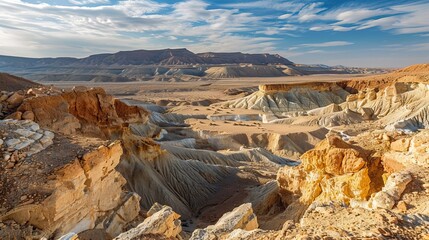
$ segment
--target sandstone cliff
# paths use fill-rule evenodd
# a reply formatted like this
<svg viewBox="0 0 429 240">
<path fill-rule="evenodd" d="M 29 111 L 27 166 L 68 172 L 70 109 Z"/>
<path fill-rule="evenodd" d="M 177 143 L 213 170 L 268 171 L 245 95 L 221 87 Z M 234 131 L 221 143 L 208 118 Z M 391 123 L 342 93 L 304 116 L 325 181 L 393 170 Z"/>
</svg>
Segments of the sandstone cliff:
<svg viewBox="0 0 429 240">
<path fill-rule="evenodd" d="M 21 160 L 12 168 L 2 173 L 2 178 L 7 182 L 17 181 L 15 186 L 1 184 L 1 188 L 11 188 L 15 191 L 2 191 L 2 198 L 7 200 L 1 204 L 8 210 L 0 215 L 0 221 L 6 223 L 5 228 L 0 231 L 0 236 L 6 238 L 13 237 L 14 232 L 8 223 L 13 221 L 24 226 L 28 225 L 33 226 L 38 229 L 30 234 L 37 238 L 43 237 L 60 236 L 68 232 L 74 232 L 78 233 L 95 227 L 105 229 L 112 237 L 123 231 L 122 227 L 137 216 L 140 208 L 138 195 L 126 192 L 123 188 L 126 181 L 115 168 L 119 163 L 122 152 L 121 142 L 113 142 L 108 145 L 96 147 L 99 143 L 95 142 L 91 145 L 79 145 L 59 136 L 54 139 L 54 144 L 46 149 L 27 158 Z M 20 205 L 14 205 L 12 200 L 21 199 Z M 33 167 L 38 171 L 27 171 Z M 18 238 L 23 235 L 17 235 Z"/>
</svg>

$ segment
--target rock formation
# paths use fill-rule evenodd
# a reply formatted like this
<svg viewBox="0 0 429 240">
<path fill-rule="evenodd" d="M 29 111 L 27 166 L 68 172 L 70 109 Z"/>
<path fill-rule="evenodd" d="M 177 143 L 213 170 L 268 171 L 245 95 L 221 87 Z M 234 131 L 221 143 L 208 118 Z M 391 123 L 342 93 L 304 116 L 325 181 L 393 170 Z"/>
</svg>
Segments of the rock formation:
<svg viewBox="0 0 429 240">
<path fill-rule="evenodd" d="M 338 104 L 344 102 L 344 101 L 349 93 L 335 84 L 322 83 L 320 84 L 302 84 L 290 86 L 291 85 L 263 85 L 259 86 L 259 91 L 252 94 L 241 99 L 229 101 L 221 104 L 223 107 L 232 108 L 242 108 L 260 110 L 264 112 L 271 112 L 275 114 L 284 115 L 290 112 L 295 112 L 304 111 L 326 106 L 334 103 Z"/>
<path fill-rule="evenodd" d="M 179 235 L 182 230 L 181 226 L 180 215 L 174 212 L 171 207 L 163 206 L 155 212 L 136 227 L 128 231 L 121 234 L 114 239 L 119 240 L 144 239 L 149 238 L 156 239 L 180 239 Z"/>
<path fill-rule="evenodd" d="M 218 221 L 215 225 L 211 225 L 204 229 L 198 229 L 194 231 L 190 239 L 193 240 L 218 239 L 222 239 L 222 235 L 230 233 L 236 229 L 242 229 L 248 231 L 253 230 L 258 228 L 257 218 L 253 212 L 252 207 L 250 203 L 246 203 L 236 208 L 232 211 L 224 214 Z"/>
<path fill-rule="evenodd" d="M 54 145 L 37 153 L 32 152 L 33 145 L 19 150 L 30 149 L 23 154 L 33 153 L 31 157 L 24 159 L 17 160 L 14 166 L 3 172 L 1 178 L 2 207 L 7 211 L 0 216 L 0 221 L 7 222 L 13 221 L 19 224 L 28 224 L 39 229 L 35 238 L 54 236 L 58 237 L 68 232 L 80 232 L 97 227 L 106 228 L 108 233 L 116 235 L 124 230 L 120 227 L 134 219 L 138 214 L 140 208 L 139 203 L 139 196 L 125 192 L 123 188 L 126 181 L 115 169 L 119 162 L 122 154 L 122 148 L 120 142 L 113 142 L 106 146 L 101 146 L 88 151 L 82 146 L 74 145 L 61 137 L 58 139 L 54 138 Z M 7 227 L 0 231 L 0 236 L 11 237 L 11 229 Z M 22 126 L 21 121 L 9 122 L 5 124 L 15 124 L 15 126 Z M 82 150 L 87 152 L 80 156 Z M 66 148 L 66 152 L 59 148 Z M 9 191 L 10 187 L 16 191 Z M 32 126 L 38 126 L 34 122 Z M 53 155 L 53 151 L 59 151 Z M 34 171 L 29 172 L 32 167 Z M 46 161 L 47 158 L 54 158 Z M 32 134 L 33 137 L 37 132 Z"/>
<path fill-rule="evenodd" d="M 246 91 L 249 95 L 221 103 L 217 99 L 191 108 L 192 112 L 182 113 L 179 107 L 151 105 L 134 100 L 123 101 L 115 98 L 99 88 L 77 87 L 70 91 L 60 91 L 54 88 L 43 87 L 0 93 L 1 119 L 0 126 L 0 238 L 119 239 L 260 239 L 366 238 L 385 239 L 399 237 L 406 239 L 426 239 L 429 235 L 429 150 L 427 83 L 424 79 L 427 66 L 422 64 L 388 74 L 376 89 L 368 79 L 343 83 L 325 83 L 261 85 L 255 93 L 250 86 Z M 91 61 L 107 64 L 111 56 L 94 56 Z M 170 55 L 172 63 L 188 59 Z"/>
</svg>

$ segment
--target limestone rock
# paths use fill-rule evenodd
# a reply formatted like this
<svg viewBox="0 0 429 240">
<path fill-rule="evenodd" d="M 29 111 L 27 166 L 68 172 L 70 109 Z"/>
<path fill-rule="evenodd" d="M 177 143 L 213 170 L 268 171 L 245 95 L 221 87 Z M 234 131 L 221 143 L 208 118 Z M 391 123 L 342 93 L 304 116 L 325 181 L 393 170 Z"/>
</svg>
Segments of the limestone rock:
<svg viewBox="0 0 429 240">
<path fill-rule="evenodd" d="M 157 238 L 176 238 L 182 230 L 180 218 L 180 215 L 174 212 L 171 207 L 163 206 L 163 208 L 151 216 L 147 218 L 140 224 L 136 227 L 128 231 L 121 234 L 114 239 L 119 240 L 144 239 L 145 235 L 152 236 L 160 236 Z"/>
<path fill-rule="evenodd" d="M 66 164 L 59 167 L 52 173 L 52 178 L 46 179 L 47 182 L 43 188 L 47 197 L 40 199 L 38 203 L 28 203 L 10 210 L 1 216 L 0 221 L 9 220 L 13 220 L 21 224 L 28 223 L 42 230 L 47 236 L 54 237 L 58 237 L 69 232 L 79 233 L 86 230 L 95 228 L 96 223 L 103 222 L 108 216 L 113 216 L 112 220 L 116 224 L 122 225 L 129 220 L 134 218 L 138 214 L 139 204 L 139 197 L 134 194 L 124 200 L 125 194 L 124 195 L 123 187 L 126 182 L 124 178 L 115 169 L 119 162 L 122 154 L 121 142 L 117 141 L 107 146 L 101 146 L 97 149 L 88 152 L 81 157 L 69 160 Z M 118 233 L 117 226 L 112 226 L 110 229 L 112 233 Z"/>
<path fill-rule="evenodd" d="M 402 152 L 407 152 L 409 148 L 410 144 L 410 139 L 406 138 L 404 138 L 395 141 L 391 143 L 391 149 L 395 151 Z"/>
<path fill-rule="evenodd" d="M 408 183 L 412 181 L 412 177 L 410 173 L 405 171 L 397 172 L 390 175 L 387 180 L 385 185 L 382 190 L 378 192 L 368 201 L 363 201 L 359 203 L 355 203 L 356 206 L 360 205 L 361 206 L 368 209 L 375 209 L 379 208 L 388 209 L 392 209 L 397 201 L 399 200 Z"/>
<path fill-rule="evenodd" d="M 282 114 L 286 112 L 309 110 L 330 105 L 334 103 L 337 104 L 344 102 L 349 93 L 337 85 L 329 83 L 319 83 L 315 84 L 297 84 L 291 85 L 285 84 L 259 85 L 259 91 L 242 98 L 222 103 L 222 106 L 229 108 L 240 108 L 260 110 L 267 112 L 272 112 Z"/>
<path fill-rule="evenodd" d="M 412 177 L 410 173 L 406 172 L 395 172 L 389 176 L 384 187 L 383 187 L 382 191 L 385 192 L 391 196 L 395 201 L 399 200 L 408 183 L 412 182 Z"/>
<path fill-rule="evenodd" d="M 392 196 L 386 193 L 386 192 L 381 191 L 377 193 L 376 193 L 374 197 L 372 199 L 372 208 L 376 209 L 377 208 L 392 209 L 395 204 L 395 201 Z"/>
<path fill-rule="evenodd" d="M 151 207 L 147 213 L 148 218 L 149 217 L 153 215 L 155 213 L 161 210 L 165 205 L 164 206 L 156 202 L 155 202 L 152 207 Z"/>
<path fill-rule="evenodd" d="M 25 118 L 33 119 L 41 126 L 65 134 L 73 134 L 79 131 L 89 135 L 95 135 L 101 137 L 109 136 L 116 133 L 122 129 L 122 124 L 138 122 L 144 123 L 147 119 L 148 112 L 142 108 L 135 106 L 129 106 L 107 94 L 102 88 L 95 88 L 88 90 L 78 89 L 60 94 L 49 96 L 40 96 L 27 99 L 17 110 L 14 114 L 18 115 L 23 114 Z"/>
<path fill-rule="evenodd" d="M 277 179 L 279 186 L 279 191 L 285 203 L 289 204 L 299 197 L 299 201 L 304 204 L 310 204 L 315 201 L 322 202 L 333 202 L 348 203 L 352 199 L 364 200 L 371 194 L 371 181 L 370 177 L 372 169 L 370 167 L 372 163 L 364 150 L 344 142 L 339 136 L 330 136 L 321 142 L 313 149 L 308 151 L 301 156 L 302 164 L 296 168 L 284 167 L 278 171 Z"/>
<path fill-rule="evenodd" d="M 120 207 L 114 214 L 112 218 L 109 222 L 109 226 L 107 227 L 106 231 L 111 237 L 115 237 L 122 233 L 124 229 L 123 229 L 126 224 L 134 219 L 138 216 L 140 209 L 140 197 L 135 193 L 131 193 L 125 201 Z"/>
<path fill-rule="evenodd" d="M 193 240 L 218 239 L 215 237 L 219 237 L 223 235 L 231 232 L 236 229 L 241 229 L 249 231 L 252 230 L 257 229 L 259 225 L 258 224 L 256 215 L 253 212 L 252 205 L 249 203 L 245 203 L 229 212 L 224 214 L 218 221 L 215 225 L 211 225 L 204 229 L 199 229 L 195 231 L 190 239 Z"/>
</svg>

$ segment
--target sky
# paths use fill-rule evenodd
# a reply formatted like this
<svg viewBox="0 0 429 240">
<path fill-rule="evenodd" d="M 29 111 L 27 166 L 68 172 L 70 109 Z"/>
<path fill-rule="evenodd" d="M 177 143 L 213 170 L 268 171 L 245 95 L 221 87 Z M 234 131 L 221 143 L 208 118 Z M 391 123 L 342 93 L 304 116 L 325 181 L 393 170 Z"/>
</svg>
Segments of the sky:
<svg viewBox="0 0 429 240">
<path fill-rule="evenodd" d="M 57 57 L 62 56 L 83 57 L 93 54 L 142 49 L 185 48 L 197 53 L 210 51 L 221 52 L 270 53 L 277 53 L 296 63 L 338 65 L 366 67 L 401 67 L 413 64 L 429 62 L 429 1 L 362 0 L 358 1 L 338 0 L 313 1 L 253 0 L 230 1 L 222 0 L 185 0 L 181 1 L 159 0 L 0 0 L 0 55 L 6 55 L 32 57 Z"/>
</svg>

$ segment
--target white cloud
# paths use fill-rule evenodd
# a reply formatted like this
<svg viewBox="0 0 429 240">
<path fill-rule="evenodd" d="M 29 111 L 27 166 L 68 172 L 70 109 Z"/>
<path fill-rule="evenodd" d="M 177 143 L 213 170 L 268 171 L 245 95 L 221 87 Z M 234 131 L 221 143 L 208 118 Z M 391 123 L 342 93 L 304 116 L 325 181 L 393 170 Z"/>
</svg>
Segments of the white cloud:
<svg viewBox="0 0 429 240">
<path fill-rule="evenodd" d="M 362 30 L 377 27 L 383 30 L 391 30 L 395 33 L 400 34 L 424 33 L 429 32 L 429 22 L 426 15 L 429 11 L 429 3 L 425 2 L 415 2 L 417 3 L 404 4 L 372 9 L 364 8 L 357 6 L 326 10 L 322 4 L 315 3 L 306 5 L 297 15 L 297 20 L 303 22 L 308 22 L 321 21 L 316 25 L 310 26 L 308 30 L 315 31 L 327 31 L 325 30 L 341 31 Z"/>
<path fill-rule="evenodd" d="M 281 15 L 277 18 L 279 19 L 283 19 L 281 20 L 286 19 L 287 19 L 291 17 L 293 15 L 291 14 L 282 14 L 284 15 Z"/>
<path fill-rule="evenodd" d="M 345 46 L 354 44 L 355 43 L 344 41 L 328 41 L 330 42 L 313 43 L 301 44 L 298 46 L 307 47 L 330 47 Z"/>
<path fill-rule="evenodd" d="M 284 24 L 286 25 L 282 25 L 284 26 L 280 28 L 280 30 L 287 31 L 293 31 L 298 29 L 298 27 L 294 25 L 290 24 Z"/>
<path fill-rule="evenodd" d="M 248 2 L 244 2 L 234 3 L 224 4 L 223 6 L 241 9 L 251 9 L 260 8 L 269 9 L 282 10 L 286 10 L 290 12 L 295 12 L 302 8 L 305 4 L 299 1 L 292 1 L 270 0 L 256 0 L 258 1 Z"/>
<path fill-rule="evenodd" d="M 82 5 L 95 4 L 103 4 L 110 3 L 110 1 L 108 0 L 69 0 L 70 3 L 78 5 Z"/>
<path fill-rule="evenodd" d="M 145 48 L 189 47 L 192 43 L 196 49 L 224 50 L 228 44 L 230 50 L 241 51 L 254 51 L 274 49 L 273 38 L 252 38 L 239 33 L 249 31 L 256 31 L 264 29 L 260 22 L 263 18 L 252 14 L 232 9 L 217 9 L 209 8 L 209 4 L 198 0 L 191 0 L 171 5 L 153 1 L 127 0 L 120 1 L 113 5 L 89 6 L 70 6 L 52 5 L 44 3 L 35 4 L 24 2 L 20 0 L 1 0 L 0 5 L 0 15 L 2 19 L 0 30 L 3 34 L 0 37 L 0 54 L 32 56 L 82 56 L 93 53 Z M 175 47 L 169 40 L 183 39 L 179 41 L 174 41 Z M 9 29 L 14 26 L 20 26 L 12 31 Z M 162 9 L 167 11 L 159 13 Z"/>
<path fill-rule="evenodd" d="M 314 2 L 316 3 L 311 3 L 302 8 L 299 12 L 297 16 L 299 21 L 302 22 L 312 21 L 315 20 L 323 18 L 319 13 L 327 9 L 323 7 L 322 8 L 323 4 L 322 2 Z"/>
</svg>

